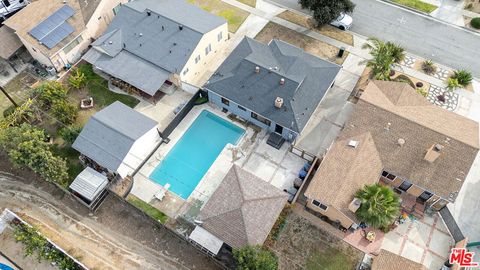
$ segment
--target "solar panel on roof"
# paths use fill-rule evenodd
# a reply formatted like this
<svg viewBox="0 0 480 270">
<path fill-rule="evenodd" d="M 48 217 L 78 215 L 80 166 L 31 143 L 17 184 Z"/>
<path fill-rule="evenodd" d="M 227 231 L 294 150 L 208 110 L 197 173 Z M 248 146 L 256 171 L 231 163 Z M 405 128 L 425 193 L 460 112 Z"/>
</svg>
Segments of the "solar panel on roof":
<svg viewBox="0 0 480 270">
<path fill-rule="evenodd" d="M 75 11 L 69 5 L 64 5 L 47 18 L 32 29 L 29 33 L 31 35 L 39 41 L 50 49 L 52 48 L 74 31 L 74 29 L 71 25 L 66 22 L 66 20 L 74 15 Z"/>
</svg>

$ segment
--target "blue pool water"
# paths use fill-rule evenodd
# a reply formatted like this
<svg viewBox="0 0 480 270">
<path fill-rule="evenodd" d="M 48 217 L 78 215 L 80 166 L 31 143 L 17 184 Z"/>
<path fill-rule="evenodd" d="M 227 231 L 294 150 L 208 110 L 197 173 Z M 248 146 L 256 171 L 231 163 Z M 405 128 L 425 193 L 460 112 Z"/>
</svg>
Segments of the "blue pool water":
<svg viewBox="0 0 480 270">
<path fill-rule="evenodd" d="M 4 264 L 0 263 L 0 270 L 12 270 L 14 269 Z"/>
<path fill-rule="evenodd" d="M 150 179 L 163 186 L 168 183 L 172 186 L 168 189 L 186 200 L 193 191 L 227 143 L 236 144 L 245 131 L 245 130 L 204 109 L 162 161 L 150 175 Z"/>
</svg>

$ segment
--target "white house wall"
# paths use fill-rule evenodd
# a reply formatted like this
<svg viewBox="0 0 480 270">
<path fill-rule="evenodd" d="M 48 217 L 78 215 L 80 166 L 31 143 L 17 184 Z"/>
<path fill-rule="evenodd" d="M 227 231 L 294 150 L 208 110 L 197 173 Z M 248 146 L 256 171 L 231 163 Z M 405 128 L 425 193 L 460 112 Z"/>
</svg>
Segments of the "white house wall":
<svg viewBox="0 0 480 270">
<path fill-rule="evenodd" d="M 228 27 L 227 23 L 226 23 L 205 34 L 204 35 L 191 55 L 184 68 L 179 74 L 181 82 L 191 83 L 195 81 L 204 71 L 208 69 L 208 65 L 214 57 L 218 56 L 218 55 L 228 39 Z M 211 43 L 211 50 L 208 55 L 205 55 L 205 49 Z M 218 34 L 222 31 L 222 39 L 218 42 Z M 195 58 L 200 54 L 200 61 L 197 63 L 195 63 Z M 187 69 L 189 70 L 184 76 L 183 73 Z"/>
<path fill-rule="evenodd" d="M 132 146 L 129 152 L 116 172 L 121 175 L 119 176 L 125 177 L 133 172 L 145 159 L 148 155 L 160 141 L 161 139 L 158 132 L 156 127 L 146 133 L 135 142 Z"/>
</svg>

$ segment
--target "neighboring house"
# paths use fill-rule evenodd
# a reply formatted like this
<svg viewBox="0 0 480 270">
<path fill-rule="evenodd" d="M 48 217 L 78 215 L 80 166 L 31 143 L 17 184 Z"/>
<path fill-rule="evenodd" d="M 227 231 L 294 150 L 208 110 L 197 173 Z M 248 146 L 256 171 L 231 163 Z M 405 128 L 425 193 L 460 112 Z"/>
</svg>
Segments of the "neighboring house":
<svg viewBox="0 0 480 270">
<path fill-rule="evenodd" d="M 199 224 L 190 236 L 190 239 L 205 247 L 216 256 L 224 243 L 232 248 L 239 248 L 249 245 L 262 245 L 266 239 L 287 201 L 287 194 L 281 191 L 272 185 L 235 165 L 233 165 L 228 172 L 212 196 L 203 207 L 196 221 Z"/>
<path fill-rule="evenodd" d="M 371 270 L 427 270 L 427 267 L 419 263 L 410 260 L 401 256 L 388 251 L 382 249 L 377 256 L 373 258 L 373 261 L 371 266 Z"/>
<path fill-rule="evenodd" d="M 147 98 L 157 99 L 161 94 L 159 90 L 169 93 L 171 88 L 167 87 L 162 88 L 163 84 L 182 87 L 182 82 L 190 83 L 197 77 L 199 73 L 204 71 L 228 37 L 228 30 L 226 20 L 185 2 L 176 0 L 136 0 L 124 5 L 102 36 L 92 44 L 92 47 L 83 58 L 94 65 L 96 71 L 100 71 L 109 75 L 113 84 L 130 92 L 135 92 Z"/>
<path fill-rule="evenodd" d="M 0 58 L 7 60 L 11 59 L 19 50 L 23 45 L 23 44 L 13 30 L 6 26 L 0 26 Z"/>
<path fill-rule="evenodd" d="M 397 192 L 412 195 L 418 204 L 439 210 L 450 202 L 454 202 L 479 149 L 479 126 L 476 122 L 431 104 L 406 83 L 379 81 L 371 81 L 366 87 L 354 109 L 352 116 L 324 158 L 305 193 L 308 208 L 321 214 L 333 221 L 337 221 L 345 228 L 355 227 L 358 223 L 355 217 L 355 212 L 360 205 L 354 198 L 355 192 L 365 185 L 377 183 L 379 180 L 395 188 Z"/>
<path fill-rule="evenodd" d="M 21 42 L 26 48 L 35 60 L 48 67 L 53 67 L 58 71 L 62 70 L 64 67 L 74 63 L 80 59 L 81 54 L 87 49 L 89 44 L 104 30 L 113 18 L 121 3 L 127 2 L 127 0 L 38 0 L 33 2 L 5 21 L 4 25 L 14 31 Z M 1 35 L 0 39 L 9 38 L 8 36 Z"/>
<path fill-rule="evenodd" d="M 272 40 L 267 46 L 246 36 L 217 70 L 204 87 L 208 92 L 209 100 L 221 108 L 230 112 L 269 131 L 280 135 L 290 141 L 294 140 L 304 128 L 315 110 L 327 92 L 333 86 L 336 76 L 342 67 L 307 53 L 301 49 L 279 40 Z"/>
<path fill-rule="evenodd" d="M 117 101 L 93 115 L 89 120 L 73 144 L 72 147 L 78 151 L 87 159 L 88 163 L 92 163 L 106 170 L 111 173 L 116 174 L 123 178 L 133 173 L 148 156 L 153 149 L 160 143 L 161 139 L 157 127 L 157 122 L 146 116 Z"/>
</svg>

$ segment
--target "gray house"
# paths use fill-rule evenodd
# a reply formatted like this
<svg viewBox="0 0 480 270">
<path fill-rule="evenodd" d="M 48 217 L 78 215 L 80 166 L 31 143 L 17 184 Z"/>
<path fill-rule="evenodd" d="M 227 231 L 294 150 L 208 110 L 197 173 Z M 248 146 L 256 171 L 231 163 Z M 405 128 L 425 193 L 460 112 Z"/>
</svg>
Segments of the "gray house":
<svg viewBox="0 0 480 270">
<path fill-rule="evenodd" d="M 336 77 L 342 66 L 340 66 L 307 53 L 299 48 L 279 40 L 273 40 L 267 45 L 246 37 L 240 43 L 212 76 L 204 87 L 208 94 L 209 100 L 218 106 L 238 116 L 290 141 L 294 140 L 302 131 L 320 102 L 327 92 L 333 85 Z"/>
<path fill-rule="evenodd" d="M 226 20 L 180 0 L 135 0 L 123 5 L 114 19 L 102 36 L 92 43 L 92 47 L 82 58 L 92 64 L 96 71 L 100 71 L 109 76 L 112 84 L 127 91 L 139 94 L 146 98 L 156 100 L 162 95 L 159 91 L 170 93 L 172 84 L 181 87 L 183 81 L 192 85 L 200 72 L 205 70 L 205 67 L 228 38 L 228 30 Z"/>
</svg>

